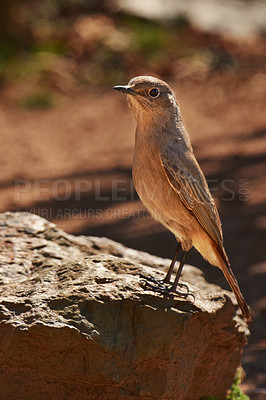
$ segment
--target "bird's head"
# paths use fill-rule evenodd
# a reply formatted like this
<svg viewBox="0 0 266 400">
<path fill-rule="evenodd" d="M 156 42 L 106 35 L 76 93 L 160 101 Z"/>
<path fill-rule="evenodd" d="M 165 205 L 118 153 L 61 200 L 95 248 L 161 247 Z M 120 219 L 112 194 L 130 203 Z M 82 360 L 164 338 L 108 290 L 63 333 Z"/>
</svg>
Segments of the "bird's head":
<svg viewBox="0 0 266 400">
<path fill-rule="evenodd" d="M 127 86 L 116 86 L 113 88 L 128 95 L 128 99 L 134 115 L 138 123 L 144 119 L 156 119 L 160 117 L 166 119 L 170 116 L 176 113 L 177 106 L 174 94 L 168 84 L 161 80 L 150 76 L 139 76 L 130 80 Z"/>
</svg>

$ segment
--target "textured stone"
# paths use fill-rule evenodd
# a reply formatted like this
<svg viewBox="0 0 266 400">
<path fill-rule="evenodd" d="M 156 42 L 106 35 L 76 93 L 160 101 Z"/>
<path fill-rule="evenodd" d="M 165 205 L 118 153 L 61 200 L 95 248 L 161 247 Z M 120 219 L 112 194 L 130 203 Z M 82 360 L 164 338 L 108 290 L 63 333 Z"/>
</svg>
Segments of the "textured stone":
<svg viewBox="0 0 266 400">
<path fill-rule="evenodd" d="M 219 399 L 223 399 L 233 380 L 246 340 L 247 329 L 239 314 L 236 316 L 231 294 L 214 285 L 208 284 L 199 270 L 191 266 L 186 266 L 181 280 L 187 284 L 194 296 L 186 299 L 171 296 L 167 297 L 144 287 L 142 275 L 160 278 L 170 262 L 142 252 L 135 251 L 105 238 L 85 237 L 74 237 L 60 230 L 53 224 L 37 216 L 25 213 L 6 213 L 0 215 L 0 285 L 0 400 L 20 399 L 53 400 L 66 399 L 70 400 L 169 399 L 196 400 L 206 396 L 215 396 Z"/>
</svg>

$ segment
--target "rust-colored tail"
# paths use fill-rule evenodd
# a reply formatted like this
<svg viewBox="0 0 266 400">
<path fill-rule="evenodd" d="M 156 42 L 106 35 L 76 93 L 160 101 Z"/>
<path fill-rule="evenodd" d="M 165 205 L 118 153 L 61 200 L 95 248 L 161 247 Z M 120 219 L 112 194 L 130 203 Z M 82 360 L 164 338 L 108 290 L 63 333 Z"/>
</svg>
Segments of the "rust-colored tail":
<svg viewBox="0 0 266 400">
<path fill-rule="evenodd" d="M 220 249 L 217 249 L 219 254 L 220 268 L 221 269 L 229 284 L 236 297 L 237 301 L 242 312 L 248 323 L 252 322 L 252 316 L 248 306 L 245 301 L 243 296 L 241 292 L 237 281 L 232 270 L 229 262 L 225 253 L 225 251 L 222 255 Z"/>
</svg>

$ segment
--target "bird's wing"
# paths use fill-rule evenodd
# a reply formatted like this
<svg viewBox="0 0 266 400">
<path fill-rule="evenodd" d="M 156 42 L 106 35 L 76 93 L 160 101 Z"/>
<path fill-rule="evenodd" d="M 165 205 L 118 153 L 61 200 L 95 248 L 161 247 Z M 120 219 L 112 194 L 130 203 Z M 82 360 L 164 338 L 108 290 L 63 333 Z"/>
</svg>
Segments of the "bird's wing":
<svg viewBox="0 0 266 400">
<path fill-rule="evenodd" d="M 218 213 L 211 195 L 205 178 L 194 156 L 191 152 L 187 152 L 187 154 L 182 153 L 173 147 L 166 147 L 161 154 L 161 162 L 168 180 L 170 184 L 179 197 L 186 208 L 191 211 L 201 226 L 222 251 L 223 247 L 223 242 L 221 226 L 221 222 Z"/>
</svg>

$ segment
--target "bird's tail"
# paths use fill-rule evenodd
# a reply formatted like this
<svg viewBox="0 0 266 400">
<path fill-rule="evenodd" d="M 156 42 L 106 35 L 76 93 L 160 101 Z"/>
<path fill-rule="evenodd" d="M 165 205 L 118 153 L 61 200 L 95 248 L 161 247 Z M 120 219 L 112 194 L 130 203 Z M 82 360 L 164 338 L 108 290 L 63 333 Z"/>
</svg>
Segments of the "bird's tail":
<svg viewBox="0 0 266 400">
<path fill-rule="evenodd" d="M 221 253 L 218 248 L 217 250 L 217 255 L 220 262 L 219 261 L 219 266 L 227 280 L 230 286 L 236 297 L 239 306 L 242 312 L 248 323 L 252 322 L 252 316 L 248 306 L 244 299 L 244 298 L 241 292 L 237 281 L 232 270 L 229 262 L 226 255 Z"/>
</svg>

